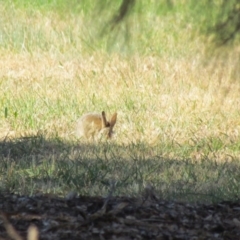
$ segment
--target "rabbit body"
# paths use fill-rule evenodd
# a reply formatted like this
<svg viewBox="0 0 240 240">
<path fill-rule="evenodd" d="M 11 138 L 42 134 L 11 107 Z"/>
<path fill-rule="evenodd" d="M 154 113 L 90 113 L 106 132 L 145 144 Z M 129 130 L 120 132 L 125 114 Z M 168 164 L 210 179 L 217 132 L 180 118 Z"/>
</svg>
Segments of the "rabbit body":
<svg viewBox="0 0 240 240">
<path fill-rule="evenodd" d="M 103 135 L 107 136 L 107 138 L 112 138 L 113 128 L 116 122 L 117 117 L 117 113 L 113 114 L 113 115 L 110 121 L 108 121 L 107 122 L 105 113 L 103 110 L 102 114 L 94 113 L 88 113 L 84 115 L 78 120 L 77 125 L 76 133 L 78 137 L 83 137 L 87 139 L 100 139 Z"/>
</svg>

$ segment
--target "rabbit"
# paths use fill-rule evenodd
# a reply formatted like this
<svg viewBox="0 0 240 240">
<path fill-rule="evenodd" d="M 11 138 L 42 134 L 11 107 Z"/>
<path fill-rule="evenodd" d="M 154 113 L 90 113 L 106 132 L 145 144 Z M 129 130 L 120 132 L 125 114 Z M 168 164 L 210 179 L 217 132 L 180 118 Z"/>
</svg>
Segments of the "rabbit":
<svg viewBox="0 0 240 240">
<path fill-rule="evenodd" d="M 117 119 L 117 113 L 113 114 L 110 121 L 107 121 L 105 112 L 103 110 L 101 114 L 95 113 L 88 113 L 84 115 L 78 120 L 77 125 L 76 133 L 78 137 L 83 137 L 89 140 L 90 139 L 92 140 L 101 139 L 104 134 L 108 138 L 106 139 L 111 139 L 113 134 L 113 128 L 116 123 Z"/>
</svg>

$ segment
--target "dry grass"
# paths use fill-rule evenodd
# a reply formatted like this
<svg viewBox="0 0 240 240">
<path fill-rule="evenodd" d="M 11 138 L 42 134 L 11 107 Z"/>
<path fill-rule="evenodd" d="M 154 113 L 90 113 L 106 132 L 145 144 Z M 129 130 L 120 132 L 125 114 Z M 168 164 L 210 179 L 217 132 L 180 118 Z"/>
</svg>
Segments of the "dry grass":
<svg viewBox="0 0 240 240">
<path fill-rule="evenodd" d="M 64 59 L 60 62 L 57 56 L 50 57 L 44 54 L 31 54 L 25 53 L 11 54 L 2 52 L 2 57 L 0 61 L 1 73 L 1 87 L 4 93 L 1 110 L 8 109 L 8 116 L 2 119 L 1 126 L 6 129 L 2 133 L 2 137 L 9 131 L 16 136 L 41 130 L 47 132 L 47 136 L 57 135 L 67 139 L 72 138 L 75 122 L 80 115 L 89 111 L 98 111 L 105 110 L 109 112 L 119 111 L 119 120 L 116 127 L 118 143 L 128 143 L 141 141 L 151 144 L 157 144 L 174 142 L 180 145 L 190 144 L 211 139 L 218 139 L 225 145 L 230 145 L 239 141 L 240 122 L 239 113 L 239 96 L 240 90 L 238 81 L 231 78 L 232 63 L 228 63 L 225 67 L 215 65 L 214 70 L 201 64 L 200 60 L 170 59 L 148 56 L 135 56 L 125 59 L 115 55 L 110 58 L 103 54 L 96 53 L 84 58 L 80 56 L 72 60 Z M 238 150 L 227 149 L 223 146 L 215 153 L 235 156 L 239 154 Z M 190 154 L 201 155 L 201 149 Z"/>
</svg>

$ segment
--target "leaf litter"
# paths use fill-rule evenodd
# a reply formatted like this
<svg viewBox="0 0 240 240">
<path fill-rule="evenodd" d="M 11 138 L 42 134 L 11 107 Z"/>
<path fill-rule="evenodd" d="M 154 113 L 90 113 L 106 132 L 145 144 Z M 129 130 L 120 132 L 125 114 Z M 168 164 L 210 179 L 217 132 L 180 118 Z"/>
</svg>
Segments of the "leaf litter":
<svg viewBox="0 0 240 240">
<path fill-rule="evenodd" d="M 0 240 L 7 239 L 22 240 L 26 239 L 30 240 L 47 239 L 102 239 L 124 240 L 137 239 L 155 239 L 159 240 L 166 239 L 188 240 L 205 239 L 240 239 L 240 202 L 236 201 L 232 202 L 228 201 L 212 204 L 178 202 L 172 201 L 164 201 L 155 194 L 152 188 L 147 187 L 142 195 L 138 197 L 116 197 L 111 194 L 105 198 L 103 197 L 77 196 L 77 194 L 70 194 L 65 198 L 45 195 L 25 196 L 20 196 L 12 194 L 0 194 Z"/>
</svg>

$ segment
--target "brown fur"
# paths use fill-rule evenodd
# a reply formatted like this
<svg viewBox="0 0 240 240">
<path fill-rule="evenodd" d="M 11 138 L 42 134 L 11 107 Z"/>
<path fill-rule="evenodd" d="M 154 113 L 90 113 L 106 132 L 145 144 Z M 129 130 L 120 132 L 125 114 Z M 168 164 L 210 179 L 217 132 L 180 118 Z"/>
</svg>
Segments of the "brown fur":
<svg viewBox="0 0 240 240">
<path fill-rule="evenodd" d="M 111 138 L 113 133 L 113 128 L 117 120 L 117 113 L 113 114 L 110 121 L 106 120 L 106 115 L 104 111 L 102 111 L 102 114 L 94 113 L 88 113 L 84 115 L 78 120 L 77 127 L 77 136 L 80 137 L 84 137 L 87 139 L 95 139 L 99 137 L 104 133 L 106 134 L 107 138 Z"/>
</svg>

